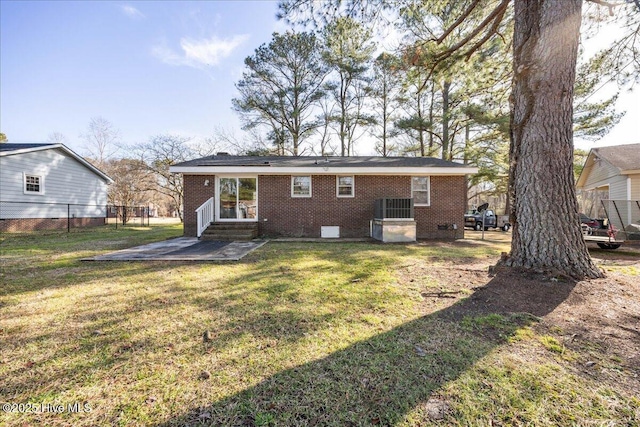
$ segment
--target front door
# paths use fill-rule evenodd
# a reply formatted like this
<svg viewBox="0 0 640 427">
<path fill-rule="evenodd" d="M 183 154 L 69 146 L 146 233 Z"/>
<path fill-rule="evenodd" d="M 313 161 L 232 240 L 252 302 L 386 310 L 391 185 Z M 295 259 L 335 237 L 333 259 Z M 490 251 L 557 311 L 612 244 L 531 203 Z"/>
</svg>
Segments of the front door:
<svg viewBox="0 0 640 427">
<path fill-rule="evenodd" d="M 218 181 L 218 198 L 217 215 L 219 220 L 224 221 L 257 221 L 257 178 L 243 177 L 221 177 Z"/>
</svg>

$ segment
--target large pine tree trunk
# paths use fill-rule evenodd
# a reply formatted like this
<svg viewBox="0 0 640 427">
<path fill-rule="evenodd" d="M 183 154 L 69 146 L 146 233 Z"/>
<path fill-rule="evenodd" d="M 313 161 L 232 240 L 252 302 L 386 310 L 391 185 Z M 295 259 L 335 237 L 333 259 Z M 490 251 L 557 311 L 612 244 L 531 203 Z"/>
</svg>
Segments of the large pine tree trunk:
<svg viewBox="0 0 640 427">
<path fill-rule="evenodd" d="M 514 64 L 513 101 L 511 115 L 510 183 L 511 213 L 514 226 L 511 253 L 503 264 L 538 270 L 559 270 L 575 278 L 602 277 L 601 273 L 591 260 L 580 230 L 572 165 L 573 153 L 572 111 L 573 93 L 581 16 L 581 0 L 515 0 Z"/>
</svg>

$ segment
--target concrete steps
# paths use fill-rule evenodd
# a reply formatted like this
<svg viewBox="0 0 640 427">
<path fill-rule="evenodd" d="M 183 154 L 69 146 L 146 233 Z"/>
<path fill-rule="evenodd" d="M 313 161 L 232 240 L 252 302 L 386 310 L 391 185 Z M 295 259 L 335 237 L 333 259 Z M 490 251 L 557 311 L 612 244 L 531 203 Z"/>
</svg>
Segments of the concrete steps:
<svg viewBox="0 0 640 427">
<path fill-rule="evenodd" d="M 232 241 L 250 241 L 258 236 L 258 224 L 254 222 L 221 222 L 211 224 L 204 232 L 201 237 L 201 240 Z"/>
</svg>

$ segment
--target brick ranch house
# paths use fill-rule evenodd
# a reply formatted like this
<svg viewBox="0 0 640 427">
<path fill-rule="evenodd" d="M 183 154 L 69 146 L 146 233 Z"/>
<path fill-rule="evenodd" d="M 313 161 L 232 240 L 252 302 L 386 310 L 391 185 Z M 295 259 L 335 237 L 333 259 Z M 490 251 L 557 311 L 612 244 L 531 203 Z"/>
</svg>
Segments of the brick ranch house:
<svg viewBox="0 0 640 427">
<path fill-rule="evenodd" d="M 389 198 L 412 199 L 416 238 L 462 238 L 467 194 L 466 175 L 477 173 L 477 168 L 433 158 L 419 157 L 333 157 L 233 156 L 220 153 L 216 155 L 177 164 L 171 167 L 171 172 L 184 174 L 184 235 L 200 237 L 205 229 L 221 225 L 241 226 L 245 224 L 255 228 L 254 236 L 329 237 L 325 232 L 336 233 L 333 237 L 369 237 L 377 199 Z"/>
</svg>

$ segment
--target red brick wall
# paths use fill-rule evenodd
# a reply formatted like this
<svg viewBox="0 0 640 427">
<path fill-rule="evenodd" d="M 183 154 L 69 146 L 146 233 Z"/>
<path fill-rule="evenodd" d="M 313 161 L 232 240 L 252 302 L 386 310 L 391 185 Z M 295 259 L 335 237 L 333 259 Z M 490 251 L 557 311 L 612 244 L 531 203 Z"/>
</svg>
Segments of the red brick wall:
<svg viewBox="0 0 640 427">
<path fill-rule="evenodd" d="M 215 175 L 184 175 L 184 236 L 196 236 L 197 232 L 197 220 L 195 210 L 207 200 L 215 195 Z M 209 180 L 209 186 L 204 186 L 205 180 Z"/>
<path fill-rule="evenodd" d="M 455 238 L 464 238 L 464 213 L 466 206 L 466 181 L 464 176 L 431 176 L 430 180 L 431 186 L 430 201 L 432 206 L 426 207 L 414 207 L 414 216 L 417 223 L 417 238 L 424 238 L 453 239 Z M 437 225 L 449 225 L 449 230 L 439 230 Z M 457 224 L 457 230 L 452 229 L 453 224 Z"/>
<path fill-rule="evenodd" d="M 375 200 L 384 197 L 411 197 L 411 176 L 355 176 L 355 198 L 336 198 L 336 177 L 332 175 L 313 175 L 312 180 L 312 198 L 291 198 L 291 176 L 268 176 L 260 175 L 258 179 L 258 209 L 260 234 L 268 236 L 320 237 L 321 226 L 340 226 L 341 237 L 369 237 L 369 222 L 373 217 Z M 417 238 L 439 238 L 450 239 L 463 237 L 464 213 L 466 202 L 466 187 L 465 178 L 460 176 L 432 176 L 430 180 L 431 184 L 431 207 L 415 207 L 414 214 L 417 225 Z M 184 234 L 188 236 L 196 236 L 196 221 L 195 209 L 208 199 L 214 195 L 215 181 L 214 176 L 194 175 L 185 175 L 184 180 L 185 191 L 184 212 Z M 457 224 L 458 229 L 439 230 L 438 225 L 448 225 Z M 204 186 L 205 179 L 209 179 L 209 187 Z"/>
<path fill-rule="evenodd" d="M 411 178 L 407 176 L 355 176 L 355 198 L 336 198 L 336 176 L 313 175 L 312 180 L 312 198 L 291 198 L 291 176 L 259 176 L 259 221 L 261 234 L 269 236 L 293 236 L 320 237 L 321 226 L 340 226 L 340 237 L 364 237 L 369 235 L 369 221 L 373 218 L 374 200 L 385 197 L 411 197 Z M 417 238 L 448 238 L 463 237 L 464 212 L 466 201 L 466 186 L 464 177 L 431 177 L 431 207 L 415 207 L 414 213 L 417 224 Z M 452 224 L 456 223 L 459 230 L 438 230 L 438 225 Z"/>
</svg>

